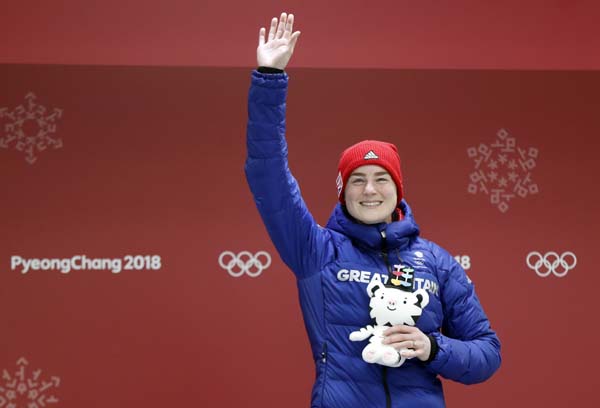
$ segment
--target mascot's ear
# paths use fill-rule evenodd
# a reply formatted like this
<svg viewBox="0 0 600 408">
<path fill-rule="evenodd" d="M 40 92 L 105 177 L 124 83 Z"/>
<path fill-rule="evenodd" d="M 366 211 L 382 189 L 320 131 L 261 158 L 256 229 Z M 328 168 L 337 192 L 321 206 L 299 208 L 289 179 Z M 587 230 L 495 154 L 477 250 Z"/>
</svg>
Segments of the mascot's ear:
<svg viewBox="0 0 600 408">
<path fill-rule="evenodd" d="M 418 300 L 418 301 L 417 305 L 422 309 L 426 307 L 428 305 L 429 301 L 429 295 L 426 291 L 425 289 L 421 288 L 414 292 Z"/>
<path fill-rule="evenodd" d="M 375 292 L 379 289 L 383 288 L 384 286 L 379 275 L 380 274 L 374 273 L 372 278 L 368 286 L 367 287 L 367 292 L 370 297 L 374 297 Z"/>
</svg>

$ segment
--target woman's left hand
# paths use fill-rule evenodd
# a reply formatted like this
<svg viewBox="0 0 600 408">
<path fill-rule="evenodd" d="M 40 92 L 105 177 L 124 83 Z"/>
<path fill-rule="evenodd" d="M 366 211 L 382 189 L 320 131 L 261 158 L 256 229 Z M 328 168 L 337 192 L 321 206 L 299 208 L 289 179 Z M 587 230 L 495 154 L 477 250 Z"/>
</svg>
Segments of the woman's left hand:
<svg viewBox="0 0 600 408">
<path fill-rule="evenodd" d="M 383 332 L 384 338 L 383 343 L 391 346 L 400 352 L 403 357 L 408 358 L 417 357 L 420 361 L 425 361 L 429 358 L 431 351 L 431 344 L 430 340 L 421 330 L 416 327 L 404 325 L 397 325 L 387 329 Z"/>
</svg>

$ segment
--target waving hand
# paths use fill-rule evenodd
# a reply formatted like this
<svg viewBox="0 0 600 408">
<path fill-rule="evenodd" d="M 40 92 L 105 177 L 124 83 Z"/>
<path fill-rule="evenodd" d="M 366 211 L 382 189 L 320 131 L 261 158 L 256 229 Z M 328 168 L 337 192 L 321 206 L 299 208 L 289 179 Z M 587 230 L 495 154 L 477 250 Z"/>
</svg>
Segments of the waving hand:
<svg viewBox="0 0 600 408">
<path fill-rule="evenodd" d="M 268 37 L 265 38 L 266 31 L 264 27 L 261 27 L 259 33 L 259 44 L 257 50 L 257 58 L 258 66 L 276 68 L 284 70 L 288 63 L 293 53 L 297 41 L 300 35 L 300 31 L 293 32 L 294 14 L 287 15 L 285 12 L 281 14 L 279 21 L 275 16 L 271 21 Z"/>
</svg>

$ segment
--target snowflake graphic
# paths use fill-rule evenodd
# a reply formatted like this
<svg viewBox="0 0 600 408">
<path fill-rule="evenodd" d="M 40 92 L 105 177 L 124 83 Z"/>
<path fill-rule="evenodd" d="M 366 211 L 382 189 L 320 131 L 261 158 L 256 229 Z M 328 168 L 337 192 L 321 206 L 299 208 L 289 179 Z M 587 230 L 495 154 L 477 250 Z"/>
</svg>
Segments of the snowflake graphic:
<svg viewBox="0 0 600 408">
<path fill-rule="evenodd" d="M 516 139 L 510 135 L 506 129 L 500 129 L 496 134 L 497 138 L 491 145 L 481 144 L 477 147 L 471 147 L 467 149 L 468 157 L 474 160 L 475 166 L 474 171 L 469 175 L 470 181 L 467 191 L 472 194 L 483 193 L 490 196 L 490 203 L 504 213 L 509 210 L 509 202 L 516 196 L 523 198 L 539 192 L 539 187 L 532 181 L 532 172 L 535 167 L 539 152 L 537 148 L 524 149 L 517 146 Z M 495 170 L 492 172 L 485 172 L 483 162 L 487 168 Z"/>
<path fill-rule="evenodd" d="M 31 92 L 25 96 L 25 103 L 16 107 L 12 110 L 5 108 L 0 108 L 0 118 L 4 118 L 9 122 L 4 125 L 5 134 L 0 137 L 0 147 L 4 148 L 8 148 L 12 145 L 17 150 L 25 153 L 25 159 L 29 164 L 33 164 L 37 159 L 37 154 L 49 148 L 58 149 L 63 146 L 62 139 L 55 137 L 57 120 L 62 117 L 63 109 L 54 108 L 51 112 L 45 107 L 36 103 L 36 96 Z"/>
<path fill-rule="evenodd" d="M 49 389 L 58 387 L 60 383 L 60 377 L 52 376 L 49 381 L 44 381 L 41 377 L 42 370 L 39 369 L 29 374 L 27 372 L 28 361 L 23 357 L 16 362 L 17 368 L 12 376 L 6 369 L 3 370 L 0 382 L 0 408 L 43 408 L 51 404 L 55 404 L 60 401 L 53 395 L 48 395 Z"/>
</svg>

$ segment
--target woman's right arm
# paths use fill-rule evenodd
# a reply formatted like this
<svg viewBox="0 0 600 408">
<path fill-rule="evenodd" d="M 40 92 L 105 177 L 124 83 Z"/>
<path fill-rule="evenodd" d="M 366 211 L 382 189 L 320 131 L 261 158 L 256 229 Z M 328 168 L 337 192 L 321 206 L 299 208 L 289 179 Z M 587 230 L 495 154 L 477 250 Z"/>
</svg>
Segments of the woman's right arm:
<svg viewBox="0 0 600 408">
<path fill-rule="evenodd" d="M 333 253 L 327 232 L 317 225 L 302 199 L 298 185 L 288 168 L 287 155 L 287 144 L 285 138 L 285 114 L 288 77 L 286 73 L 269 74 L 253 71 L 249 96 L 248 107 L 246 176 L 257 206 L 267 230 L 283 261 L 301 278 L 308 276 L 319 271 L 321 267 Z M 260 29 L 257 57 L 259 66 L 283 70 L 291 57 L 299 32 L 292 33 L 293 15 L 288 16 L 283 12 L 278 24 L 276 17 L 272 20 L 268 38 L 265 42 L 265 28 Z"/>
</svg>

